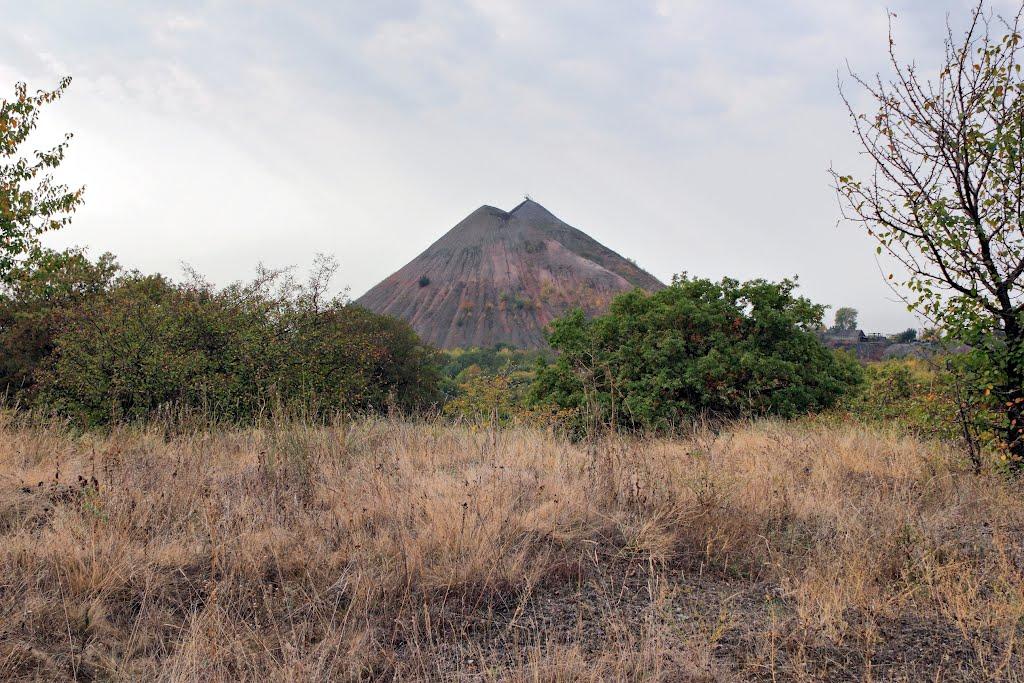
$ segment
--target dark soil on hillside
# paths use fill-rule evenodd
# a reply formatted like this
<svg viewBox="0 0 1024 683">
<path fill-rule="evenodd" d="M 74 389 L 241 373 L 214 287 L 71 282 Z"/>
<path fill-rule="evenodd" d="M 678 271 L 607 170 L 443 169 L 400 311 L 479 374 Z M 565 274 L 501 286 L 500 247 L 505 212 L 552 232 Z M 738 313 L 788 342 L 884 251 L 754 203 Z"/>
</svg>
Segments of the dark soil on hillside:
<svg viewBox="0 0 1024 683">
<path fill-rule="evenodd" d="M 582 232 L 564 223 L 536 202 L 527 200 L 508 213 L 490 206 L 480 207 L 408 264 L 376 286 L 356 301 L 370 310 L 407 320 L 425 341 L 442 348 L 467 347 L 490 347 L 500 342 L 525 349 L 545 346 L 544 330 L 551 321 L 577 306 L 592 314 L 604 312 L 615 295 L 637 288 L 652 291 L 665 287 L 658 279 Z"/>
</svg>

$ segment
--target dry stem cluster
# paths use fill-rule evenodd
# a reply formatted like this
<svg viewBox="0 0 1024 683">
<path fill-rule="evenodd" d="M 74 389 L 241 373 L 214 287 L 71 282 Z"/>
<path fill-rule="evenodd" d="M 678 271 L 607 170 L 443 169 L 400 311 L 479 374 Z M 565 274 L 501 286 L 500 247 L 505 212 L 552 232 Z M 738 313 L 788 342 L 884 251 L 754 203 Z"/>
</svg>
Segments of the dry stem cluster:
<svg viewBox="0 0 1024 683">
<path fill-rule="evenodd" d="M 9 414 L 0 417 L 0 679 L 330 680 L 455 679 L 482 680 L 1024 680 L 1017 639 L 1024 623 L 1024 504 L 1018 487 L 992 476 L 974 475 L 952 452 L 852 425 L 761 422 L 670 440 L 610 440 L 588 446 L 571 444 L 539 431 L 509 429 L 492 436 L 450 426 L 371 419 L 319 427 L 298 424 L 174 435 L 155 426 L 98 436 L 30 425 Z"/>
</svg>

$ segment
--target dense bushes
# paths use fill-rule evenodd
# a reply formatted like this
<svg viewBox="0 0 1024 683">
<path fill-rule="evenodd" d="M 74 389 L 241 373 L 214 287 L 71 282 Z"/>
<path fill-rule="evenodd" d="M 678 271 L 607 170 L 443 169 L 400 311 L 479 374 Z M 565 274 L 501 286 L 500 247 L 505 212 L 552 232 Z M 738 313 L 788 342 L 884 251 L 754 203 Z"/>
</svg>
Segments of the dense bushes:
<svg viewBox="0 0 1024 683">
<path fill-rule="evenodd" d="M 671 287 L 652 295 L 636 292 L 617 297 L 609 314 L 588 321 L 579 311 L 555 322 L 549 339 L 557 355 L 500 348 L 450 352 L 443 357 L 421 343 L 408 325 L 327 296 L 332 263 L 322 261 L 308 282 L 299 284 L 286 272 L 262 272 L 254 282 L 217 288 L 195 276 L 185 282 L 121 271 L 109 255 L 92 263 L 79 252 L 41 254 L 24 267 L 0 296 L 0 388 L 23 404 L 65 415 L 86 426 L 140 420 L 162 411 L 200 414 L 215 419 L 242 422 L 284 410 L 316 417 L 339 411 L 391 410 L 416 411 L 449 400 L 447 414 L 491 425 L 552 414 L 578 428 L 600 425 L 648 429 L 667 429 L 699 414 L 725 418 L 762 414 L 792 416 L 829 407 L 861 378 L 859 365 L 824 348 L 812 332 L 820 323 L 823 308 L 793 294 L 794 284 L 677 279 Z"/>
<path fill-rule="evenodd" d="M 14 397 L 31 391 L 39 365 L 53 350 L 53 338 L 64 312 L 108 290 L 119 272 L 119 268 L 113 256 L 106 253 L 93 262 L 77 249 L 63 252 L 37 251 L 26 261 L 19 264 L 8 273 L 8 285 L 0 290 L 0 396 Z"/>
<path fill-rule="evenodd" d="M 442 370 L 447 377 L 454 379 L 467 370 L 493 374 L 502 372 L 529 371 L 535 367 L 538 359 L 550 357 L 550 352 L 546 350 L 520 350 L 502 343 L 492 347 L 484 348 L 452 349 L 444 352 Z"/>
<path fill-rule="evenodd" d="M 8 383 L 28 400 L 89 425 L 145 418 L 160 409 L 199 411 L 213 418 L 241 421 L 282 409 L 320 416 L 339 410 L 353 411 L 381 408 L 409 411 L 430 406 L 439 399 L 439 380 L 434 352 L 421 344 L 407 324 L 371 313 L 325 293 L 333 267 L 323 262 L 307 284 L 297 284 L 286 272 L 264 272 L 252 283 L 217 289 L 198 278 L 176 284 L 162 277 L 125 273 L 107 278 L 101 292 L 74 297 L 48 319 L 45 344 L 36 344 L 29 379 L 15 377 Z M 21 290 L 11 289 L 6 298 L 8 308 L 32 311 Z M 3 339 L 19 340 L 15 327 L 4 327 Z"/>
<path fill-rule="evenodd" d="M 823 308 L 793 294 L 794 282 L 772 283 L 760 280 L 743 283 L 728 279 L 718 282 L 680 277 L 668 288 L 651 295 L 636 291 L 617 297 L 607 315 L 587 320 L 580 310 L 554 323 L 549 343 L 560 353 L 556 361 L 541 368 L 531 392 L 533 403 L 574 410 L 586 422 L 629 428 L 662 429 L 678 424 L 680 420 L 700 414 L 726 418 L 764 414 L 788 416 L 829 407 L 860 381 L 860 366 L 852 359 L 834 353 L 822 346 L 812 331 L 820 326 Z"/>
</svg>

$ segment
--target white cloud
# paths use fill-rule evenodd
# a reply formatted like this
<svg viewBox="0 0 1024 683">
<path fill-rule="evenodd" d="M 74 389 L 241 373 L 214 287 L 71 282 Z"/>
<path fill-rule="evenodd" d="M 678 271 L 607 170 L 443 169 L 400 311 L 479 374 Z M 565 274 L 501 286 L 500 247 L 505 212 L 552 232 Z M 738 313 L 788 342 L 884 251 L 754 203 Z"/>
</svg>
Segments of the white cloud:
<svg viewBox="0 0 1024 683">
<path fill-rule="evenodd" d="M 480 203 L 511 206 L 527 191 L 561 216 L 665 278 L 680 269 L 709 276 L 780 277 L 800 273 L 808 295 L 827 303 L 858 306 L 868 327 L 892 330 L 910 323 L 877 274 L 870 243 L 852 227 L 836 231 L 837 208 L 825 172 L 829 164 L 858 159 L 834 87 L 845 58 L 868 73 L 884 66 L 886 4 L 879 0 L 784 0 L 780 2 L 661 0 L 645 3 L 483 0 L 397 0 L 387 3 L 255 3 L 223 0 L 176 5 L 137 3 L 118 10 L 86 4 L 26 3 L 7 13 L 0 29 L 0 85 L 22 78 L 42 87 L 68 71 L 76 77 L 70 93 L 46 118 L 41 137 L 77 132 L 63 176 L 89 185 L 86 207 L 56 243 L 83 243 L 117 252 L 130 265 L 173 272 L 185 260 L 222 282 L 246 276 L 260 259 L 276 265 L 308 261 L 317 250 L 338 253 L 344 278 L 356 295 L 404 263 Z M 907 55 L 934 62 L 946 12 L 962 13 L 967 0 L 891 0 Z"/>
</svg>

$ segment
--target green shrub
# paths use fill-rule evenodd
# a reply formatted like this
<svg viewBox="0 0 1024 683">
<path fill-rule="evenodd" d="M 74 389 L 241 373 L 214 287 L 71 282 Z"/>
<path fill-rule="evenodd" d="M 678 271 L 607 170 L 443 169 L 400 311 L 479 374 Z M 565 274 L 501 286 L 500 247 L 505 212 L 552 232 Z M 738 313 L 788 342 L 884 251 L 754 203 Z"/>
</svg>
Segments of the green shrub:
<svg viewBox="0 0 1024 683">
<path fill-rule="evenodd" d="M 551 356 L 547 350 L 532 350 L 520 349 L 501 343 L 492 347 L 482 348 L 451 349 L 442 352 L 442 371 L 446 377 L 455 378 L 466 369 L 475 366 L 484 373 L 491 374 L 502 372 L 533 370 L 539 358 Z"/>
<path fill-rule="evenodd" d="M 53 337 L 63 312 L 90 298 L 103 294 L 109 289 L 120 269 L 112 255 L 104 254 L 95 261 L 89 260 L 81 250 L 54 251 L 40 250 L 10 271 L 5 285 L 0 290 L 0 394 L 10 399 L 17 399 L 31 391 L 39 364 L 53 351 Z"/>
<path fill-rule="evenodd" d="M 525 419 L 527 412 L 525 397 L 533 376 L 531 372 L 517 371 L 489 373 L 475 365 L 468 368 L 459 375 L 457 385 L 457 394 L 444 405 L 444 415 L 462 420 L 474 425 L 507 425 L 517 420 Z"/>
<path fill-rule="evenodd" d="M 517 349 L 506 344 L 498 344 L 488 348 L 453 349 L 442 352 L 442 386 L 446 401 L 444 408 L 445 415 L 476 425 L 507 425 L 512 423 L 536 425 L 547 424 L 538 412 L 530 409 L 527 398 L 534 378 L 538 360 L 550 356 L 550 351 Z"/>
<path fill-rule="evenodd" d="M 432 405 L 439 397 L 435 352 L 422 344 L 407 324 L 324 295 L 330 266 L 323 267 L 307 285 L 298 285 L 285 273 L 264 273 L 253 283 L 218 289 L 198 279 L 179 285 L 159 276 L 128 275 L 119 279 L 104 295 L 88 298 L 64 313 L 53 337 L 53 350 L 36 373 L 35 401 L 45 407 L 89 425 L 143 419 L 160 410 L 197 411 L 219 420 L 246 421 L 278 410 L 299 411 L 314 417 L 336 412 L 394 408 L 408 412 Z"/>
<path fill-rule="evenodd" d="M 917 330 L 914 328 L 909 328 L 904 331 L 891 336 L 890 339 L 895 343 L 904 343 L 904 344 L 913 342 L 917 340 L 918 336 Z"/>
<path fill-rule="evenodd" d="M 553 323 L 549 342 L 559 354 L 555 362 L 542 366 L 531 389 L 531 403 L 573 410 L 580 416 L 580 425 L 611 425 L 633 429 L 668 429 L 697 414 L 724 418 L 768 414 L 792 416 L 829 407 L 860 381 L 861 369 L 852 358 L 831 352 L 820 343 L 813 331 L 819 328 L 824 308 L 792 294 L 796 283 L 787 280 L 777 284 L 759 280 L 742 283 L 727 278 L 719 282 L 678 277 L 670 287 L 649 295 L 638 290 L 615 298 L 609 314 L 589 320 L 578 310 Z"/>
</svg>

